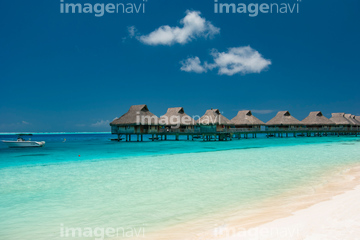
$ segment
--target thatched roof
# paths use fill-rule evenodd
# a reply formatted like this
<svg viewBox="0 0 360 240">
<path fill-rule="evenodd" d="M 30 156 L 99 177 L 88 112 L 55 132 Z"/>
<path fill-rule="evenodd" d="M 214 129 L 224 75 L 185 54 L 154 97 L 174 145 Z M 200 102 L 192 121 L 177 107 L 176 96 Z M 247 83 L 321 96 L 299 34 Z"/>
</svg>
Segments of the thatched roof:
<svg viewBox="0 0 360 240">
<path fill-rule="evenodd" d="M 351 124 L 345 117 L 345 113 L 332 113 L 332 117 L 329 119 L 337 125 L 351 125 Z"/>
<path fill-rule="evenodd" d="M 303 125 L 301 122 L 292 116 L 291 115 L 288 111 L 279 111 L 276 116 L 267 122 L 266 125 L 271 126 L 288 125 Z"/>
<path fill-rule="evenodd" d="M 360 119 L 358 118 L 354 115 L 352 115 L 352 117 L 356 122 L 358 127 L 359 125 L 360 127 Z"/>
<path fill-rule="evenodd" d="M 122 126 L 135 125 L 158 125 L 159 119 L 158 117 L 149 111 L 147 105 L 134 105 L 132 106 L 131 106 L 128 112 L 121 116 L 121 117 L 114 120 L 110 123 L 110 126 L 119 126 L 124 125 Z"/>
<path fill-rule="evenodd" d="M 355 116 L 355 119 L 360 122 L 360 116 Z"/>
<path fill-rule="evenodd" d="M 168 108 L 167 113 L 164 115 L 160 117 L 160 124 L 169 125 L 194 125 L 194 119 L 192 118 L 183 111 L 185 110 L 181 107 L 176 107 L 174 108 Z"/>
<path fill-rule="evenodd" d="M 234 124 L 237 125 L 254 126 L 265 125 L 265 123 L 260 120 L 254 116 L 253 116 L 251 111 L 249 110 L 242 110 L 244 111 L 239 111 L 238 114 L 230 121 Z"/>
<path fill-rule="evenodd" d="M 354 115 L 350 114 L 345 114 L 344 117 L 352 124 L 350 125 L 359 126 L 360 124 L 360 122 L 356 120 Z"/>
<path fill-rule="evenodd" d="M 205 114 L 199 119 L 195 122 L 198 124 L 203 125 L 233 125 L 233 123 L 228 119 L 222 115 L 218 109 L 209 109 L 211 110 L 207 110 Z"/>
<path fill-rule="evenodd" d="M 300 122 L 303 123 L 305 125 L 311 126 L 312 125 L 318 125 L 322 126 L 331 125 L 335 125 L 335 123 L 331 121 L 327 118 L 319 111 L 314 111 L 316 112 L 310 112 L 310 114 L 303 120 Z"/>
</svg>

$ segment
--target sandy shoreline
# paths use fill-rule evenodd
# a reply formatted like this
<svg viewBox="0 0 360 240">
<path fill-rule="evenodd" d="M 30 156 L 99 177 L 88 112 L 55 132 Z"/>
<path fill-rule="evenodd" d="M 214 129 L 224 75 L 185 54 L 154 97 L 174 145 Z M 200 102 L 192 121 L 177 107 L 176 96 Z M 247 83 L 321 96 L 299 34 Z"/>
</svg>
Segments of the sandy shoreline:
<svg viewBox="0 0 360 240">
<path fill-rule="evenodd" d="M 355 240 L 360 239 L 360 166 L 356 166 L 351 168 L 342 175 L 344 181 L 337 182 L 335 181 L 326 186 L 313 196 L 320 197 L 318 203 L 312 204 L 308 207 L 293 212 L 290 216 L 279 218 L 270 222 L 262 224 L 258 226 L 237 231 L 237 229 L 230 229 L 226 226 L 222 226 L 215 230 L 216 239 L 229 240 L 268 240 L 273 239 L 279 240 L 283 239 L 302 240 L 320 240 L 339 239 Z"/>
<path fill-rule="evenodd" d="M 338 168 L 327 173 L 318 185 L 301 187 L 276 198 L 264 202 L 256 208 L 229 213 L 223 215 L 213 216 L 212 220 L 208 220 L 206 223 L 195 221 L 172 227 L 158 232 L 146 234 L 145 239 L 171 239 L 212 240 L 217 239 L 226 240 L 249 239 L 253 240 L 284 239 L 304 239 L 308 240 L 329 239 L 360 239 L 360 164 Z"/>
<path fill-rule="evenodd" d="M 235 240 L 240 239 L 249 240 L 253 240 L 257 239 L 262 240 L 275 239 L 279 240 L 283 239 L 302 240 L 316 240 L 343 239 L 352 240 L 360 239 L 360 185 L 354 189 L 342 194 L 335 196 L 331 199 L 314 205 L 308 208 L 296 212 L 291 216 L 279 219 L 245 231 L 240 231 L 230 237 L 221 238 L 224 240 Z"/>
</svg>

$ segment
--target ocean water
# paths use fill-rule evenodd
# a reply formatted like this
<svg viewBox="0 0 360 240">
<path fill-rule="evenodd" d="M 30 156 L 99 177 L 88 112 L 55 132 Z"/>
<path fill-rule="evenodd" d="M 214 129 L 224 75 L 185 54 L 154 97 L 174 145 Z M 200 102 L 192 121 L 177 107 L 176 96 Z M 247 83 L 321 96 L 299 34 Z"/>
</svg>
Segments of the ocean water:
<svg viewBox="0 0 360 240">
<path fill-rule="evenodd" d="M 31 136 L 31 140 L 46 140 L 45 148 L 11 149 L 4 144 L 0 143 L 0 239 L 112 239 L 102 232 L 105 228 L 124 229 L 122 233 L 118 234 L 119 239 L 130 238 L 136 229 L 145 233 L 153 233 L 189 222 L 195 222 L 200 225 L 204 222 L 212 222 L 216 224 L 221 219 L 214 219 L 219 213 L 235 209 L 249 209 L 254 203 L 273 198 L 299 186 L 317 184 L 321 175 L 330 170 L 353 164 L 360 163 L 360 138 L 356 137 L 267 138 L 263 137 L 222 142 L 182 141 L 142 142 L 110 142 L 111 135 L 106 133 L 98 134 L 67 134 L 38 134 Z M 78 228 L 82 230 L 82 235 L 66 235 L 63 229 Z M 12 135 L 0 135 L 0 139 L 11 139 Z M 200 229 L 201 225 L 193 228 Z M 88 229 L 87 236 L 84 229 Z"/>
</svg>

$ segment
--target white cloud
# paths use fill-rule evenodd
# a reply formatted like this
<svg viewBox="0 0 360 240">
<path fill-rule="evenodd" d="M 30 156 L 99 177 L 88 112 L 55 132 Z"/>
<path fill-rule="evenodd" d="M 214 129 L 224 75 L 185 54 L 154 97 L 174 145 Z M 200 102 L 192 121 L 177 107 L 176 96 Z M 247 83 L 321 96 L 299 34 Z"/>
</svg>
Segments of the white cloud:
<svg viewBox="0 0 360 240">
<path fill-rule="evenodd" d="M 134 27 L 136 26 L 129 26 L 128 29 L 128 33 L 130 38 L 132 38 L 136 35 L 137 31 L 138 30 Z"/>
<path fill-rule="evenodd" d="M 237 73 L 244 73 L 242 74 L 251 73 L 259 73 L 271 64 L 271 61 L 263 58 L 259 52 L 253 49 L 249 46 L 245 46 L 247 47 L 230 48 L 228 52 L 219 52 L 215 49 L 212 53 L 213 59 L 214 57 L 215 66 L 219 68 L 219 74 L 233 75 Z"/>
<path fill-rule="evenodd" d="M 122 42 L 124 42 L 128 39 L 131 39 L 137 36 L 138 34 L 138 32 L 135 26 L 128 26 L 127 29 L 128 34 L 127 36 L 122 38 Z"/>
<path fill-rule="evenodd" d="M 32 126 L 32 124 L 28 122 L 23 120 L 24 121 L 19 122 L 9 123 L 8 124 L 4 123 L 0 124 L 0 131 L 4 131 L 7 132 L 12 131 L 23 130 L 27 131 L 30 126 Z"/>
<path fill-rule="evenodd" d="M 93 127 L 98 127 L 109 126 L 110 121 L 108 120 L 99 120 L 101 121 L 97 121 L 97 122 L 90 125 Z"/>
<path fill-rule="evenodd" d="M 210 64 L 204 63 L 202 66 L 199 57 L 192 58 L 188 58 L 187 60 L 181 62 L 182 64 L 181 70 L 183 71 L 200 73 L 204 72 L 208 69 L 209 70 L 218 69 L 218 75 L 227 75 L 231 76 L 238 73 L 244 74 L 253 73 L 259 73 L 264 70 L 270 65 L 271 65 L 271 61 L 262 57 L 260 53 L 249 46 L 239 47 L 229 48 L 227 52 L 219 52 L 215 49 L 212 50 L 211 55 L 213 58 L 214 63 Z M 205 70 L 200 72 L 191 69 L 188 65 L 194 61 L 194 59 L 198 59 L 196 63 L 198 64 L 197 69 L 203 68 Z"/>
<path fill-rule="evenodd" d="M 197 11 L 190 11 L 188 10 L 185 17 L 179 21 L 184 26 L 180 27 L 171 27 L 167 25 L 161 26 L 149 34 L 138 37 L 138 40 L 143 43 L 149 45 L 172 45 L 176 43 L 183 44 L 189 42 L 198 37 L 205 37 L 203 38 L 211 37 L 219 33 L 220 29 L 211 24 L 210 22 L 200 16 L 201 13 Z"/>
<path fill-rule="evenodd" d="M 192 57 L 194 58 L 189 58 L 184 61 L 181 62 L 182 65 L 181 70 L 183 71 L 190 72 L 194 72 L 199 73 L 206 72 L 207 70 L 206 68 L 201 65 L 201 61 L 200 61 L 199 57 Z"/>
</svg>

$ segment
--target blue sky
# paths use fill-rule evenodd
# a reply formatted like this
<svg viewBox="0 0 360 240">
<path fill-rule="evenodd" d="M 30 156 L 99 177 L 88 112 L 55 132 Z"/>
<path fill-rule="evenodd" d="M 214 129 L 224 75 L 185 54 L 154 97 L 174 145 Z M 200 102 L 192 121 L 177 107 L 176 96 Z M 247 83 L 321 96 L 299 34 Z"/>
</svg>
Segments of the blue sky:
<svg viewBox="0 0 360 240">
<path fill-rule="evenodd" d="M 0 91 L 0 132 L 27 131 L 109 131 L 108 122 L 126 112 L 132 104 L 146 104 L 153 113 L 159 116 L 165 113 L 168 107 L 182 106 L 189 115 L 202 115 L 208 108 L 218 108 L 230 119 L 235 116 L 238 110 L 251 109 L 258 118 L 264 121 L 271 119 L 279 110 L 289 110 L 292 115 L 301 121 L 311 111 L 321 110 L 328 118 L 332 112 L 345 112 L 360 115 L 359 75 L 360 35 L 360 2 L 355 0 L 337 1 L 302 0 L 299 13 L 287 14 L 260 14 L 254 18 L 244 14 L 215 14 L 213 1 L 199 1 L 181 0 L 163 1 L 149 0 L 145 3 L 146 9 L 143 14 L 113 14 L 105 13 L 103 17 L 96 17 L 92 14 L 60 14 L 60 1 L 50 0 L 21 1 L 2 1 L 0 5 L 3 10 L 0 16 L 0 44 L 1 48 L 0 61 L 1 86 Z M 91 3 L 142 3 L 144 1 L 102 1 L 92 0 Z M 195 11 L 198 15 L 189 20 L 186 28 L 181 20 Z M 186 59 L 198 59 L 201 64 L 182 66 L 187 63 Z M 163 35 L 156 32 L 160 26 L 168 25 Z M 83 3 L 87 1 L 75 0 L 64 2 Z M 249 2 L 234 0 L 226 2 L 243 3 Z M 273 1 L 280 3 L 296 3 L 289 1 Z M 272 3 L 267 0 L 254 3 Z M 204 24 L 199 27 L 198 20 Z"/>
</svg>

